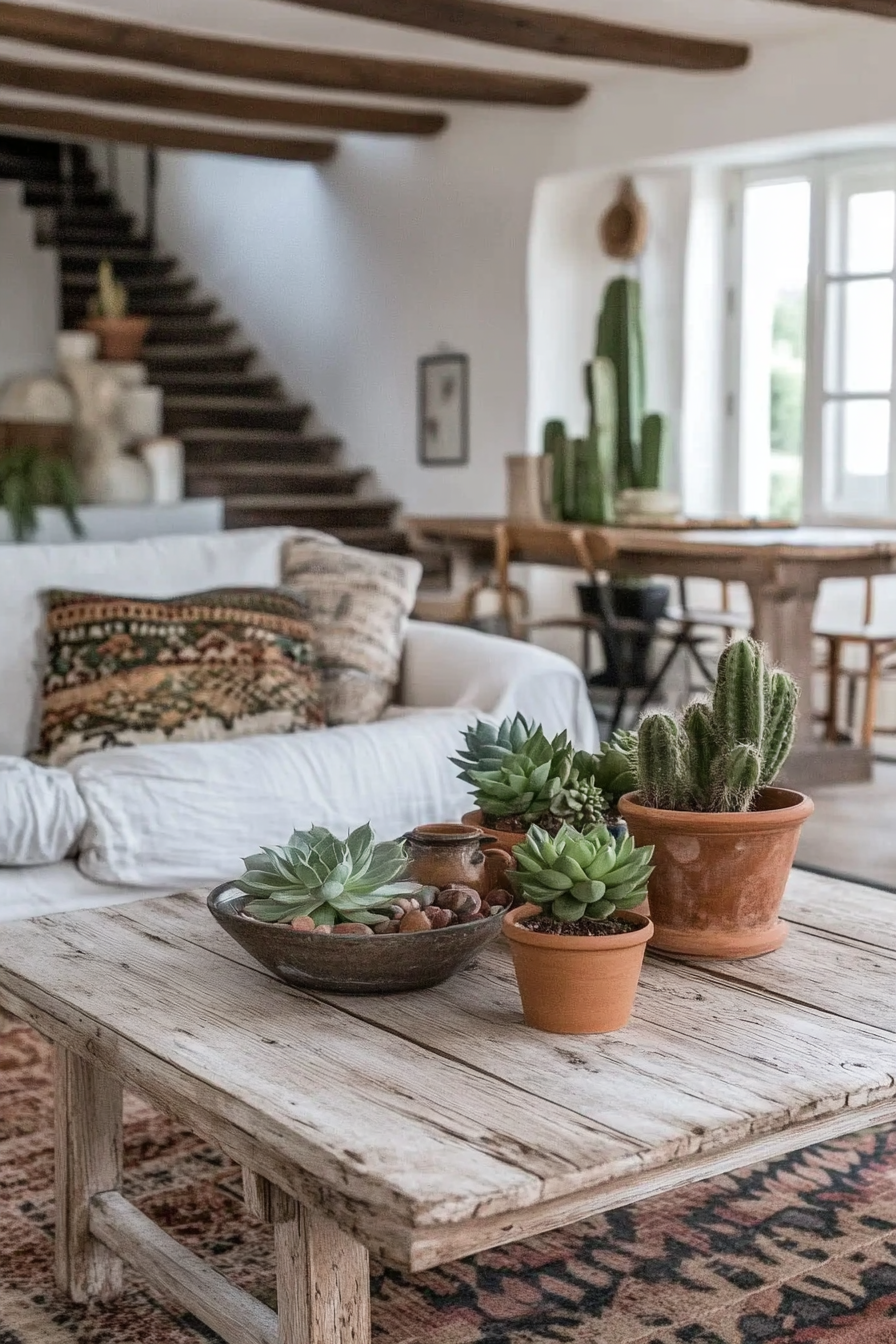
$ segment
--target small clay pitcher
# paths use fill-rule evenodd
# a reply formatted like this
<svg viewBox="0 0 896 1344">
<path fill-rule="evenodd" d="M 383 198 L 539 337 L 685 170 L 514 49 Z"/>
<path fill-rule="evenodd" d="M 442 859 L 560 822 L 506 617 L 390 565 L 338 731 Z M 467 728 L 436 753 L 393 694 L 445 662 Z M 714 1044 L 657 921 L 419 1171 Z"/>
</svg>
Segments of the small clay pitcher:
<svg viewBox="0 0 896 1344">
<path fill-rule="evenodd" d="M 457 883 L 471 887 L 483 896 L 496 887 L 511 891 L 506 874 L 516 868 L 516 862 L 511 855 L 496 846 L 493 839 L 479 827 L 450 822 L 419 825 L 405 837 L 410 861 L 407 874 L 409 879 L 427 885 L 442 887 Z"/>
</svg>

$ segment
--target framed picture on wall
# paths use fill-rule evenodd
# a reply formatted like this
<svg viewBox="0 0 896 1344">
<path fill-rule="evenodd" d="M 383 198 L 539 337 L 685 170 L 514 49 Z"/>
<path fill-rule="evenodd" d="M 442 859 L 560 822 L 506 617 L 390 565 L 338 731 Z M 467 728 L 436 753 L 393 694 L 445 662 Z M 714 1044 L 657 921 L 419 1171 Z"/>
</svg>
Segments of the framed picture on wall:
<svg viewBox="0 0 896 1344">
<path fill-rule="evenodd" d="M 440 353 L 422 357 L 418 360 L 418 458 L 422 465 L 447 466 L 466 465 L 469 460 L 469 359 L 465 354 Z"/>
</svg>

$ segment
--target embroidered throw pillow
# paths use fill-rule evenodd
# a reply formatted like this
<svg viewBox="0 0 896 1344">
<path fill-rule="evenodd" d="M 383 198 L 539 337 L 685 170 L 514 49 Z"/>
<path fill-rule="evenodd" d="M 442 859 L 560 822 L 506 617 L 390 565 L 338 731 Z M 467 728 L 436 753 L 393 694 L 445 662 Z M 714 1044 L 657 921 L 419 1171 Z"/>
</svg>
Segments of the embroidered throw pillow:
<svg viewBox="0 0 896 1344">
<path fill-rule="evenodd" d="M 84 752 L 115 746 L 172 741 L 208 741 L 321 727 L 325 722 L 310 627 L 298 601 L 277 590 L 228 588 L 168 599 L 138 599 L 54 590 L 46 594 L 47 657 L 37 760 L 57 766 Z"/>
<path fill-rule="evenodd" d="M 298 537 L 287 542 L 284 549 L 284 585 L 296 598 L 314 632 L 314 645 L 322 678 L 322 694 L 329 725 L 367 723 L 378 719 L 391 701 L 399 678 L 405 626 L 413 607 L 423 567 L 410 558 L 321 543 Z"/>
</svg>

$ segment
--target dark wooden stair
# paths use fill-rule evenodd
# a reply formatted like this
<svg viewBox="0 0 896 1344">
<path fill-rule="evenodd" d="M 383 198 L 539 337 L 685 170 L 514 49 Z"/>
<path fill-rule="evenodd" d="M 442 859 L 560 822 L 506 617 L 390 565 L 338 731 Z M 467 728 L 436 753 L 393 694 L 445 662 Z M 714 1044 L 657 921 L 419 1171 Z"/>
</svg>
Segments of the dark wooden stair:
<svg viewBox="0 0 896 1344">
<path fill-rule="evenodd" d="M 178 258 L 164 253 L 138 231 L 135 220 L 99 182 L 84 147 L 73 145 L 66 156 L 57 142 L 0 135 L 0 177 L 22 182 L 24 203 L 34 210 L 37 243 L 57 248 L 60 263 L 62 319 L 67 328 L 76 327 L 85 316 L 100 261 L 108 256 L 129 292 L 131 311 L 152 318 L 144 355 L 152 382 L 164 390 L 165 429 L 185 442 L 187 495 L 224 497 L 226 526 L 292 525 L 330 532 L 351 544 L 384 551 L 406 552 L 406 537 L 397 525 L 398 501 L 371 494 L 369 469 L 341 464 L 343 445 L 337 436 L 312 430 L 312 407 L 288 398 L 276 373 L 261 367 L 257 350 L 242 336 L 238 324 L 222 312 L 217 299 L 202 292 L 198 279 L 181 271 Z"/>
</svg>

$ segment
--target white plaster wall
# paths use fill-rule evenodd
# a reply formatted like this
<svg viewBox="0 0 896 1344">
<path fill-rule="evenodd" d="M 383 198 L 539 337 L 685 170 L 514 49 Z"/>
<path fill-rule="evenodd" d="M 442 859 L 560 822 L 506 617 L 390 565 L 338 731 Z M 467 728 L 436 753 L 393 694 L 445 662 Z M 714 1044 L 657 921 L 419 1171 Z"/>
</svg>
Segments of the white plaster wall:
<svg viewBox="0 0 896 1344">
<path fill-rule="evenodd" d="M 896 62 L 896 26 L 862 24 L 851 30 L 760 48 L 747 71 L 726 77 L 647 72 L 613 80 L 573 113 L 453 108 L 451 130 L 435 141 L 399 142 L 347 136 L 334 164 L 324 169 L 212 156 L 162 155 L 160 236 L 221 295 L 295 394 L 311 396 L 325 421 L 346 438 L 352 458 L 376 466 L 382 486 L 402 498 L 410 511 L 488 513 L 502 507 L 503 457 L 536 445 L 544 416 L 580 407 L 577 368 L 564 347 L 586 343 L 603 276 L 599 258 L 567 330 L 556 336 L 573 273 L 556 272 L 554 296 L 539 297 L 537 246 L 550 214 L 556 220 L 566 190 L 537 184 L 567 173 L 588 171 L 589 186 L 572 189 L 576 213 L 561 228 L 575 252 L 598 214 L 608 175 L 636 164 L 645 195 L 655 195 L 655 249 L 643 262 L 651 329 L 651 400 L 681 427 L 684 264 L 688 243 L 689 188 L 684 174 L 669 171 L 700 153 L 725 154 L 766 139 L 848 132 L 863 142 L 893 133 L 879 126 L 893 116 L 892 71 Z M 421 468 L 416 464 L 415 361 L 442 343 L 471 355 L 472 460 L 469 468 Z M 526 311 L 527 264 L 535 278 L 531 311 Z M 537 187 L 539 191 L 531 260 L 529 230 Z"/>
<path fill-rule="evenodd" d="M 21 204 L 21 188 L 17 182 L 0 181 L 0 387 L 15 375 L 51 371 L 55 369 L 55 337 L 58 324 L 57 310 L 58 294 L 56 253 L 51 249 L 38 249 L 35 244 L 33 214 Z"/>
</svg>

